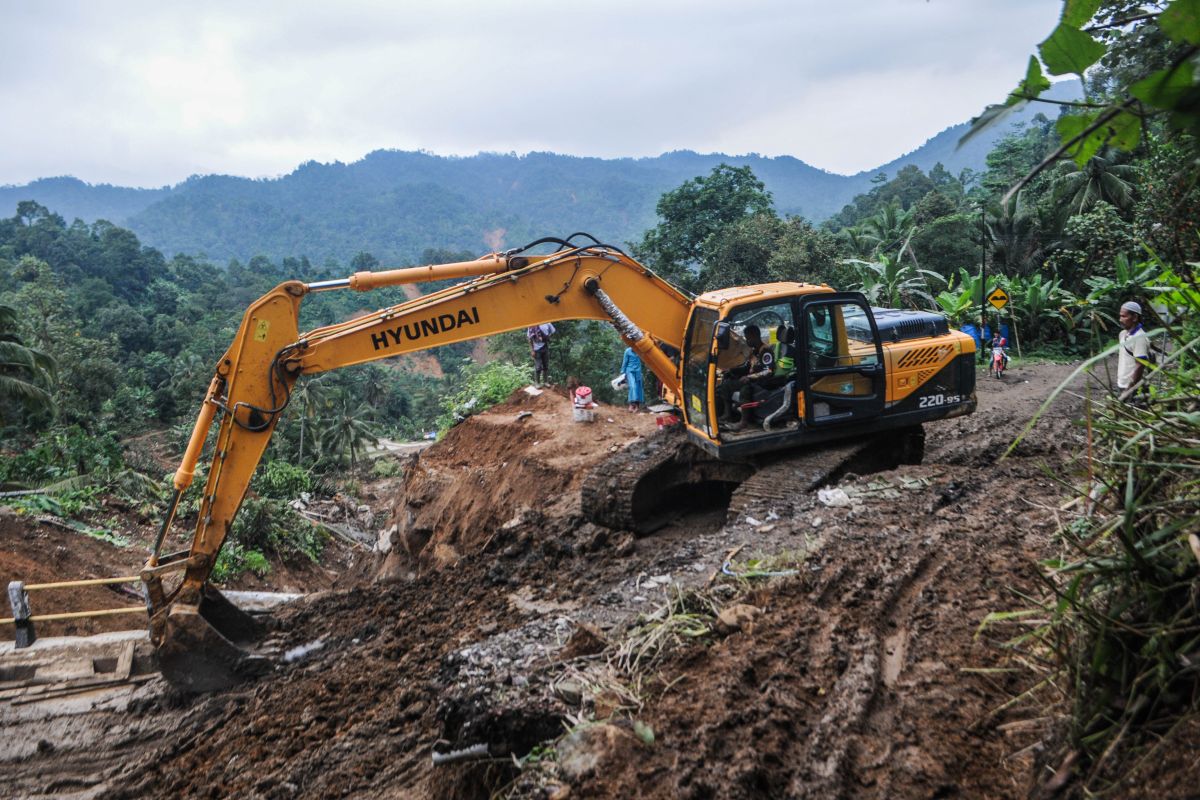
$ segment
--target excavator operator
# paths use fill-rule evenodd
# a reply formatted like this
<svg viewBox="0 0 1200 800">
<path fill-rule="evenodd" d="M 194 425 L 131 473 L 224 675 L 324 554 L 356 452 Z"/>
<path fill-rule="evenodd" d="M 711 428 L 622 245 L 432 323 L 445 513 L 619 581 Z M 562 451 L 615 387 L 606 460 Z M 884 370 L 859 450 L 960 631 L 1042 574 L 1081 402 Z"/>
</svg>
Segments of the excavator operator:
<svg viewBox="0 0 1200 800">
<path fill-rule="evenodd" d="M 779 388 L 794 379 L 795 365 L 794 353 L 795 345 L 795 329 L 782 322 L 776 330 L 776 342 L 774 350 L 774 372 L 772 376 L 761 383 L 761 387 L 768 390 Z"/>
<path fill-rule="evenodd" d="M 727 371 L 716 390 L 720 422 L 735 423 L 730 427 L 737 428 L 733 395 L 739 391 L 744 395 L 754 383 L 769 379 L 773 375 L 775 359 L 773 351 L 762 338 L 760 330 L 757 325 L 750 324 L 745 326 L 742 333 L 749 352 L 743 364 Z"/>
</svg>

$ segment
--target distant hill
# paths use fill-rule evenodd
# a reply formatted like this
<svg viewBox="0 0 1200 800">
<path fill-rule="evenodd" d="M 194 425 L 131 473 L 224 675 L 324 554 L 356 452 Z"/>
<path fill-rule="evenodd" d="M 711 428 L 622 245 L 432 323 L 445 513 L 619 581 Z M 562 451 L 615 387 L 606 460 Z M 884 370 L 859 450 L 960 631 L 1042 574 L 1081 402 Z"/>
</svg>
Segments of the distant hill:
<svg viewBox="0 0 1200 800">
<path fill-rule="evenodd" d="M 88 184 L 76 178 L 64 176 L 39 179 L 23 186 L 0 186 L 0 212 L 5 216 L 12 216 L 18 203 L 25 200 L 34 200 L 64 217 L 68 221 L 78 218 L 90 223 L 98 219 L 104 219 L 116 223 L 124 223 L 134 215 L 171 194 L 173 188 L 147 189 L 120 187 L 105 184 Z"/>
<path fill-rule="evenodd" d="M 774 190 L 780 212 L 825 215 L 849 198 L 844 177 L 825 173 L 792 158 L 735 157 L 678 152 L 653 158 L 605 160 L 538 153 L 523 155 L 482 154 L 467 158 L 448 158 L 415 152 L 377 151 L 352 164 L 306 163 L 284 178 L 264 182 L 214 176 L 189 180 L 166 197 L 128 218 L 126 222 L 145 242 L 168 252 L 204 253 L 215 259 L 245 258 L 258 252 L 272 257 L 303 254 L 319 264 L 330 258 L 344 262 L 362 249 L 389 263 L 414 258 L 427 248 L 479 250 L 521 244 L 542 236 L 587 231 L 621 246 L 655 223 L 655 206 L 660 194 L 722 163 L 747 164 Z"/>
<path fill-rule="evenodd" d="M 926 171 L 939 161 L 955 175 L 964 168 L 983 170 L 987 152 L 1011 127 L 1002 125 L 955 150 L 967 122 L 938 133 L 917 150 L 881 166 L 849 177 L 821 170 L 793 157 L 735 156 L 678 151 L 651 158 L 598 159 L 535 152 L 524 155 L 485 153 L 469 157 L 444 157 L 422 152 L 376 151 L 351 164 L 307 162 L 285 177 L 267 180 L 215 175 L 194 177 L 171 188 L 139 189 L 87 184 L 70 177 L 40 179 L 24 186 L 0 187 L 0 214 L 10 216 L 19 201 L 33 199 L 68 219 L 106 219 L 132 229 L 143 242 L 170 255 L 180 252 L 201 255 L 220 262 L 233 258 L 304 256 L 317 263 L 349 261 L 357 252 L 367 251 L 389 265 L 414 260 L 428 247 L 480 251 L 521 244 L 538 237 L 587 231 L 618 246 L 635 239 L 655 223 L 655 206 L 662 193 L 723 163 L 750 167 L 773 194 L 778 212 L 821 221 L 837 212 L 856 195 L 869 189 L 871 178 L 912 163 Z M 1050 107 L 1040 106 L 1013 115 L 1014 124 L 1023 122 Z M 1051 96 L 1073 97 L 1073 84 L 1056 84 Z"/>
<path fill-rule="evenodd" d="M 976 136 L 962 148 L 958 148 L 958 140 L 969 130 L 970 122 L 964 122 L 946 129 L 929 139 L 919 148 L 876 169 L 860 175 L 884 172 L 892 177 L 902 166 L 914 164 L 926 172 L 939 162 L 950 172 L 957 175 L 965 168 L 980 170 L 984 168 L 986 155 L 992 150 L 997 140 L 1011 130 L 1013 126 L 1027 124 L 1038 112 L 1052 119 L 1058 116 L 1056 107 L 1043 103 L 1031 103 L 1021 110 L 1012 113 L 1007 124 L 1000 124 L 995 129 Z M 1065 80 L 1054 84 L 1042 95 L 1048 100 L 1066 102 L 1077 100 L 1082 96 L 1078 80 Z"/>
</svg>

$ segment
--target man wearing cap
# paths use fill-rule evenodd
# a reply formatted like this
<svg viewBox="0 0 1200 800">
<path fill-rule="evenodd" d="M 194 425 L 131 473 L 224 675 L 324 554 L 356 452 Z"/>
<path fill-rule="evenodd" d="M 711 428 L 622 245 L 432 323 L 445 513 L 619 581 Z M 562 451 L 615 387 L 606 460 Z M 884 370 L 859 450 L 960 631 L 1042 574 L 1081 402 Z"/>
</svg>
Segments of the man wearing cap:
<svg viewBox="0 0 1200 800">
<path fill-rule="evenodd" d="M 1142 362 L 1148 359 L 1150 354 L 1150 343 L 1142 324 L 1142 309 L 1139 303 L 1127 300 L 1121 307 L 1118 320 L 1122 328 L 1119 338 L 1117 377 L 1118 398 L 1124 402 L 1131 401 L 1143 377 L 1144 367 Z"/>
</svg>

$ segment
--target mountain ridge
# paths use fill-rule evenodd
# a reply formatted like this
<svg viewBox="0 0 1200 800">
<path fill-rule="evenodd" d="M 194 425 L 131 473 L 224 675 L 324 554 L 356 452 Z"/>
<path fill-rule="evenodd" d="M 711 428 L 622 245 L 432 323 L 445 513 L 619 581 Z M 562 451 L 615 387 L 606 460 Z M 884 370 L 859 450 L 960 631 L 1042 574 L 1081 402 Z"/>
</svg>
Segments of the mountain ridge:
<svg viewBox="0 0 1200 800">
<path fill-rule="evenodd" d="M 835 214 L 856 195 L 869 190 L 875 176 L 912 164 L 926 172 L 937 163 L 956 174 L 967 168 L 981 171 L 994 142 L 1042 109 L 1033 107 L 1013 113 L 1011 124 L 996 126 L 960 148 L 956 145 L 970 123 L 954 125 L 929 138 L 921 147 L 873 169 L 846 176 L 815 167 L 794 156 L 735 155 L 677 150 L 650 157 L 601 158 L 536 151 L 523 154 L 483 152 L 472 156 L 440 156 L 426 151 L 376 150 L 351 163 L 306 161 L 284 176 L 261 179 L 224 175 L 195 175 L 174 186 L 146 189 L 87 183 L 70 176 L 42 178 L 22 186 L 0 186 L 0 214 L 13 212 L 21 200 L 34 200 L 69 219 L 105 219 L 132 229 L 144 243 L 169 254 L 186 253 L 218 260 L 306 256 L 315 262 L 345 262 L 363 250 L 387 262 L 413 261 L 429 248 L 478 251 L 517 244 L 545 235 L 588 230 L 617 245 L 636 239 L 655 222 L 655 205 L 662 194 L 722 163 L 750 167 L 772 193 L 778 212 L 819 222 Z M 1072 87 L 1062 82 L 1048 93 L 1053 100 L 1071 95 Z"/>
</svg>

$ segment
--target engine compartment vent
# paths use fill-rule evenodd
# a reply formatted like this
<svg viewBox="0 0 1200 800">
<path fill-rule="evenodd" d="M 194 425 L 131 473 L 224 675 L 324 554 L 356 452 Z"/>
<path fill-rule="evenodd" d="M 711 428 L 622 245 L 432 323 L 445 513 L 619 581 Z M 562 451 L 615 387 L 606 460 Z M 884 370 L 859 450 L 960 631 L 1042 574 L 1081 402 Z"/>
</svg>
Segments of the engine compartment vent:
<svg viewBox="0 0 1200 800">
<path fill-rule="evenodd" d="M 894 342 L 945 335 L 949 333 L 949 325 L 945 316 L 929 312 L 893 309 L 874 308 L 872 309 L 882 342 Z"/>
</svg>

